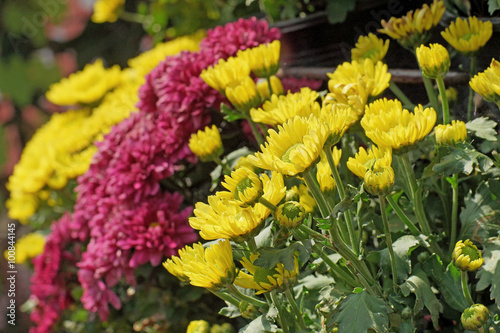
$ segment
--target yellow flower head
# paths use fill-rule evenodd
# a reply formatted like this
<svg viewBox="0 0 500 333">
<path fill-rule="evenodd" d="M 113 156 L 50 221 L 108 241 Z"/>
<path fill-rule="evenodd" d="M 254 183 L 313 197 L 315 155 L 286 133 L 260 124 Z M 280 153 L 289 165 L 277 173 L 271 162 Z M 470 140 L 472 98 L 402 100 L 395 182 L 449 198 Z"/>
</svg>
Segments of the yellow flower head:
<svg viewBox="0 0 500 333">
<path fill-rule="evenodd" d="M 300 225 L 305 218 L 306 214 L 305 208 L 297 201 L 287 201 L 277 207 L 276 214 L 276 219 L 280 225 L 285 227 L 289 229 L 292 229 Z"/>
<path fill-rule="evenodd" d="M 42 234 L 38 233 L 30 233 L 18 239 L 14 247 L 16 249 L 13 251 L 5 250 L 4 255 L 5 259 L 11 261 L 14 257 L 17 264 L 23 264 L 28 260 L 32 258 L 37 256 L 43 252 L 45 245 L 45 238 Z"/>
<path fill-rule="evenodd" d="M 273 75 L 268 79 L 270 80 L 264 79 L 259 79 L 257 82 L 257 90 L 262 100 L 267 100 L 271 98 L 272 95 L 282 95 L 284 94 L 284 89 L 281 80 L 277 77 Z M 271 83 L 271 90 L 269 88 L 269 80 Z M 271 96 L 271 91 L 272 89 L 272 94 Z"/>
<path fill-rule="evenodd" d="M 379 113 L 366 111 L 361 123 L 366 135 L 375 143 L 380 146 L 389 146 L 394 150 L 405 151 L 424 138 L 433 128 L 437 118 L 436 111 L 432 108 L 423 109 L 422 105 L 415 107 L 413 114 L 404 108 L 392 108 L 384 112 Z M 371 108 L 371 104 L 367 108 Z"/>
<path fill-rule="evenodd" d="M 259 94 L 257 88 L 255 81 L 248 75 L 236 84 L 231 84 L 227 86 L 225 92 L 226 96 L 231 103 L 234 107 L 236 109 L 241 112 L 247 112 L 251 109 L 257 107 L 261 104 L 261 99 Z"/>
<path fill-rule="evenodd" d="M 272 95 L 270 100 L 266 101 L 260 109 L 251 109 L 250 114 L 253 121 L 269 125 L 280 125 L 295 117 L 295 116 L 308 117 L 312 114 L 319 115 L 320 108 L 320 104 L 316 101 L 319 96 L 318 92 L 306 87 L 295 93 L 289 93 L 286 95 Z"/>
<path fill-rule="evenodd" d="M 310 213 L 314 211 L 314 210 L 317 205 L 315 200 L 309 192 L 308 188 L 305 184 L 301 184 L 298 186 L 294 186 L 290 189 L 286 191 L 285 201 L 298 201 L 305 209 L 306 213 Z"/>
<path fill-rule="evenodd" d="M 118 19 L 120 11 L 121 11 L 124 4 L 126 0 L 97 0 L 92 7 L 94 12 L 91 18 L 92 21 L 96 23 L 114 22 Z"/>
<path fill-rule="evenodd" d="M 195 244 L 191 247 L 187 246 L 183 249 L 179 251 L 179 257 L 174 256 L 170 259 L 166 260 L 163 265 L 170 273 L 178 277 L 182 278 L 186 277 L 192 285 L 214 290 L 219 290 L 225 286 L 232 284 L 236 276 L 236 269 L 233 260 L 232 249 L 229 240 L 221 240 L 206 248 L 200 243 Z"/>
<path fill-rule="evenodd" d="M 189 218 L 189 223 L 193 229 L 200 230 L 200 235 L 203 239 L 212 240 L 221 238 L 228 239 L 239 242 L 243 241 L 248 237 L 259 231 L 268 212 L 263 205 L 258 203 L 253 207 L 249 207 L 243 208 L 236 202 L 225 199 L 219 196 L 212 195 L 208 197 L 208 204 L 198 202 L 195 206 L 194 213 L 194 217 Z"/>
<path fill-rule="evenodd" d="M 297 258 L 294 259 L 294 268 L 290 271 L 286 270 L 283 264 L 279 263 L 273 268 L 268 268 L 257 266 L 253 263 L 258 259 L 259 254 L 252 253 L 249 258 L 243 258 L 241 263 L 248 273 L 240 271 L 234 283 L 243 288 L 253 289 L 256 290 L 256 294 L 261 294 L 276 289 L 281 290 L 292 287 L 296 283 L 299 272 L 299 267 Z"/>
<path fill-rule="evenodd" d="M 268 78 L 276 74 L 279 68 L 280 49 L 281 45 L 279 40 L 274 40 L 272 43 L 262 44 L 254 48 L 243 50 L 238 51 L 237 57 L 244 59 L 249 65 L 251 70 L 257 77 L 262 78 Z"/>
<path fill-rule="evenodd" d="M 329 85 L 330 92 L 325 97 L 323 101 L 323 105 L 328 104 L 335 104 L 339 108 L 348 108 L 351 110 L 348 122 L 349 126 L 359 121 L 359 119 L 363 116 L 366 104 L 368 100 L 368 94 L 363 83 L 358 82 L 345 85 L 341 84 Z"/>
<path fill-rule="evenodd" d="M 204 130 L 200 130 L 196 133 L 192 134 L 189 142 L 189 146 L 190 150 L 204 162 L 211 161 L 215 158 L 220 156 L 223 152 L 223 147 L 220 135 L 218 128 L 214 125 L 211 127 L 206 126 Z"/>
<path fill-rule="evenodd" d="M 385 42 L 374 34 L 369 32 L 368 36 L 360 36 L 353 49 L 351 49 L 351 60 L 356 60 L 358 61 L 366 58 L 370 58 L 374 62 L 382 61 L 386 54 L 388 50 L 389 46 L 389 40 L 385 40 Z"/>
<path fill-rule="evenodd" d="M 380 169 L 386 167 L 390 167 L 392 163 L 392 152 L 391 148 L 384 146 L 377 148 L 376 146 L 372 146 L 370 149 L 366 150 L 362 147 L 360 147 L 358 153 L 356 153 L 354 158 L 350 157 L 347 162 L 347 166 L 351 172 L 353 172 L 357 177 L 364 178 L 367 171 L 371 169 Z"/>
<path fill-rule="evenodd" d="M 374 167 L 367 170 L 363 178 L 364 182 L 365 188 L 369 193 L 375 196 L 382 195 L 386 195 L 390 192 L 394 185 L 395 180 L 395 176 L 393 168 L 389 166 L 382 166 L 378 165 L 377 167 Z"/>
<path fill-rule="evenodd" d="M 329 130 L 327 125 L 314 116 L 307 118 L 297 116 L 277 128 L 278 132 L 272 129 L 269 131 L 269 135 L 265 144 L 261 145 L 262 152 L 258 152 L 250 158 L 253 164 L 261 168 L 268 170 L 276 171 L 289 176 L 294 176 L 305 171 L 315 164 L 329 135 Z"/>
<path fill-rule="evenodd" d="M 331 169 L 328 162 L 325 151 L 323 151 L 320 156 L 320 161 L 317 165 L 317 170 L 316 177 L 320 186 L 322 192 L 330 192 L 334 190 L 336 186 L 335 182 L 333 178 Z M 342 150 L 334 146 L 332 150 L 332 155 L 335 165 L 338 166 L 340 162 L 340 159 L 342 154 Z"/>
<path fill-rule="evenodd" d="M 466 19 L 457 18 L 456 22 L 452 22 L 446 30 L 441 32 L 442 37 L 455 49 L 465 55 L 470 55 L 476 52 L 488 42 L 493 32 L 493 26 L 491 21 L 482 21 L 475 17 L 469 17 Z"/>
<path fill-rule="evenodd" d="M 210 325 L 207 321 L 203 320 L 196 320 L 190 322 L 187 328 L 186 333 L 210 333 Z"/>
<path fill-rule="evenodd" d="M 422 8 L 416 9 L 415 12 L 410 11 L 400 18 L 391 17 L 389 21 L 382 20 L 381 23 L 383 28 L 378 30 L 381 33 L 386 34 L 392 38 L 397 40 L 403 46 L 413 50 L 416 47 L 428 41 L 431 36 L 430 30 L 438 24 L 442 17 L 446 9 L 443 1 L 434 0 L 430 7 L 428 4 L 424 4 Z"/>
<path fill-rule="evenodd" d="M 116 87 L 121 82 L 121 74 L 120 67 L 116 65 L 108 69 L 104 68 L 102 60 L 98 59 L 92 64 L 87 64 L 83 70 L 72 74 L 67 78 L 63 78 L 60 82 L 52 84 L 46 94 L 47 99 L 54 104 L 62 105 L 91 104 L 98 101 L 110 90 Z"/>
<path fill-rule="evenodd" d="M 327 73 L 330 80 L 328 81 L 329 90 L 332 91 L 336 89 L 354 84 L 359 83 L 361 87 L 358 87 L 358 90 L 364 90 L 367 96 L 375 97 L 382 93 L 389 85 L 391 75 L 388 71 L 387 65 L 380 61 L 374 62 L 371 58 L 366 58 L 358 61 L 354 60 L 350 62 L 345 62 L 337 67 L 334 73 Z"/>
<path fill-rule="evenodd" d="M 423 74 L 425 76 L 432 79 L 436 79 L 439 76 L 444 77 L 449 70 L 451 64 L 449 54 L 446 48 L 441 45 L 437 43 L 433 43 L 435 44 L 430 44 L 430 48 L 424 45 L 417 47 L 416 52 L 417 58 Z"/>
<path fill-rule="evenodd" d="M 452 145 L 458 142 L 462 142 L 466 140 L 467 136 L 467 131 L 465 123 L 463 121 L 453 120 L 451 124 L 444 125 L 440 125 L 436 126 L 435 131 L 436 140 L 439 145 L 444 145 L 448 144 Z"/>
<path fill-rule="evenodd" d="M 243 59 L 236 57 L 231 57 L 226 60 L 220 59 L 216 65 L 208 67 L 201 72 L 200 76 L 206 84 L 222 93 L 224 93 L 227 87 L 231 85 L 237 85 L 246 77 L 250 76 L 250 68 L 247 62 Z"/>
<path fill-rule="evenodd" d="M 339 142 L 340 140 L 351 124 L 352 118 L 352 112 L 351 108 L 347 107 L 342 107 L 338 104 L 332 104 L 324 103 L 321 109 L 320 116 L 320 120 L 324 121 L 329 127 L 330 133 L 325 145 L 332 146 Z"/>
<path fill-rule="evenodd" d="M 216 195 L 230 200 L 233 200 L 238 203 L 243 207 L 252 206 L 257 203 L 263 194 L 263 185 L 261 180 L 258 175 L 251 170 L 245 167 L 242 167 L 232 172 L 230 176 L 226 175 L 222 184 L 228 191 L 217 192 Z"/>
<path fill-rule="evenodd" d="M 469 307 L 465 309 L 461 316 L 461 322 L 464 328 L 471 331 L 476 331 L 484 326 L 486 322 L 490 317 L 488 308 L 482 304 L 474 304 Z"/>
<path fill-rule="evenodd" d="M 490 66 L 483 72 L 479 73 L 473 77 L 469 83 L 472 89 L 480 95 L 487 101 L 493 102 L 500 106 L 500 62 L 494 59 L 493 58 Z"/>
<path fill-rule="evenodd" d="M 456 267 L 463 271 L 473 271 L 477 270 L 481 267 L 484 262 L 481 252 L 469 239 L 463 241 L 461 240 L 456 243 L 452 256 L 452 261 Z"/>
</svg>

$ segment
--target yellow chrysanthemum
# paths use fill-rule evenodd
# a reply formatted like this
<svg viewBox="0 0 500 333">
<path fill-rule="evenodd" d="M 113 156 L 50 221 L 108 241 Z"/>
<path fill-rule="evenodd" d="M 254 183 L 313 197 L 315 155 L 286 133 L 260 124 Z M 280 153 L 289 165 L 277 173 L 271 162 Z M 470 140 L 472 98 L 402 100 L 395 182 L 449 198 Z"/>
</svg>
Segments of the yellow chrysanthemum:
<svg viewBox="0 0 500 333">
<path fill-rule="evenodd" d="M 354 158 L 350 157 L 347 162 L 347 166 L 350 171 L 360 178 L 364 178 L 367 171 L 370 169 L 376 168 L 377 169 L 391 166 L 392 162 L 392 149 L 386 146 L 382 146 L 379 148 L 373 145 L 370 149 L 366 150 L 362 147 L 360 147 Z"/>
<path fill-rule="evenodd" d="M 474 331 L 478 331 L 479 329 L 483 328 L 490 316 L 488 308 L 482 304 L 474 304 L 464 310 L 461 316 L 461 322 L 463 326 L 466 330 Z"/>
<path fill-rule="evenodd" d="M 373 62 L 382 61 L 386 54 L 388 50 L 389 46 L 389 40 L 383 40 L 379 38 L 373 33 L 369 33 L 368 36 L 360 36 L 353 49 L 351 49 L 351 60 L 356 60 L 358 61 L 366 58 L 370 58 Z"/>
<path fill-rule="evenodd" d="M 15 261 L 17 264 L 21 264 L 25 263 L 29 259 L 35 257 L 43 252 L 45 244 L 45 238 L 42 234 L 38 233 L 30 233 L 18 239 L 14 247 L 14 251 L 5 250 L 4 255 L 5 259 L 10 261 L 12 259 L 9 257 L 15 257 Z"/>
<path fill-rule="evenodd" d="M 435 130 L 436 142 L 440 145 L 450 144 L 452 145 L 458 142 L 462 142 L 466 140 L 467 136 L 467 131 L 465 123 L 462 121 L 453 120 L 451 124 L 444 125 L 440 125 L 436 126 Z"/>
<path fill-rule="evenodd" d="M 279 68 L 279 64 L 281 44 L 279 40 L 274 40 L 273 42 L 259 45 L 259 46 L 250 49 L 242 50 L 238 51 L 237 57 L 245 60 L 249 65 L 251 70 L 257 77 L 262 78 L 268 78 L 276 74 Z"/>
<path fill-rule="evenodd" d="M 256 294 L 261 294 L 275 289 L 290 288 L 295 284 L 299 273 L 299 267 L 297 258 L 295 258 L 293 270 L 289 271 L 285 269 L 283 264 L 279 263 L 273 268 L 268 268 L 256 266 L 254 263 L 258 258 L 259 254 L 252 253 L 249 258 L 243 258 L 241 263 L 248 272 L 240 271 L 234 283 L 243 288 L 252 289 L 256 290 Z"/>
<path fill-rule="evenodd" d="M 395 176 L 393 168 L 389 166 L 381 166 L 380 165 L 368 169 L 365 174 L 363 179 L 365 188 L 369 193 L 375 196 L 382 195 L 386 195 L 390 192 L 394 185 L 395 180 Z"/>
<path fill-rule="evenodd" d="M 254 165 L 267 170 L 276 171 L 289 176 L 294 176 L 305 171 L 315 164 L 329 135 L 329 130 L 327 125 L 314 116 L 307 118 L 297 116 L 277 128 L 278 132 L 271 129 L 267 138 L 267 142 L 261 146 L 262 152 L 258 152 L 253 156 L 249 157 Z"/>
<path fill-rule="evenodd" d="M 500 62 L 494 59 L 493 58 L 490 66 L 483 72 L 479 73 L 472 78 L 469 83 L 472 89 L 480 95 L 486 100 L 500 105 Z"/>
<path fill-rule="evenodd" d="M 466 55 L 473 54 L 486 44 L 491 37 L 493 32 L 493 26 L 492 22 L 479 20 L 477 17 L 469 17 L 466 19 L 457 18 L 456 22 L 452 22 L 446 30 L 441 32 L 442 37 L 456 50 Z"/>
<path fill-rule="evenodd" d="M 451 64 L 449 54 L 446 48 L 441 45 L 437 43 L 433 43 L 429 47 L 422 45 L 416 49 L 416 53 L 419 64 L 423 74 L 425 76 L 432 79 L 436 79 L 439 76 L 444 77 L 449 70 Z"/>
<path fill-rule="evenodd" d="M 285 201 L 298 201 L 304 208 L 307 213 L 312 213 L 317 205 L 315 200 L 310 193 L 307 186 L 305 184 L 301 184 L 298 186 L 294 186 L 286 191 Z"/>
<path fill-rule="evenodd" d="M 248 237 L 259 231 L 263 221 L 267 216 L 265 207 L 258 203 L 253 207 L 249 207 L 243 208 L 236 202 L 225 199 L 218 196 L 213 195 L 208 197 L 208 204 L 198 202 L 195 206 L 194 213 L 194 217 L 189 218 L 189 223 L 193 229 L 200 230 L 200 235 L 203 239 L 212 240 L 221 238 L 228 239 L 239 242 L 243 241 Z"/>
<path fill-rule="evenodd" d="M 104 68 L 102 60 L 98 59 L 92 64 L 87 64 L 82 71 L 72 74 L 67 78 L 63 78 L 60 82 L 52 84 L 46 94 L 47 99 L 54 104 L 63 105 L 90 104 L 98 101 L 110 90 L 114 88 L 120 83 L 121 77 L 120 67 L 117 65 L 107 69 Z"/>
<path fill-rule="evenodd" d="M 295 228 L 302 223 L 306 216 L 306 211 L 304 207 L 299 202 L 295 201 L 287 201 L 277 207 L 276 212 L 276 219 L 279 224 L 289 229 Z"/>
<path fill-rule="evenodd" d="M 317 101 L 319 94 L 315 91 L 307 87 L 306 87 L 295 93 L 289 93 L 286 95 L 272 95 L 270 100 L 266 101 L 262 106 L 262 108 L 249 110 L 253 121 L 269 125 L 278 125 L 282 124 L 296 116 L 308 117 L 312 114 L 318 115 L 320 110 L 320 105 Z"/>
<path fill-rule="evenodd" d="M 370 96 L 375 97 L 382 93 L 389 85 L 391 75 L 388 71 L 387 65 L 380 61 L 375 62 L 368 58 L 357 61 L 355 60 L 349 62 L 345 62 L 337 67 L 333 73 L 327 73 L 329 80 L 328 85 L 330 91 L 353 84 L 360 83 L 361 87 L 357 88 L 360 90 L 365 90 L 367 95 Z"/>
<path fill-rule="evenodd" d="M 328 125 L 330 133 L 325 145 L 332 146 L 339 142 L 340 140 L 351 124 L 352 118 L 352 112 L 351 108 L 347 107 L 342 107 L 338 104 L 332 104 L 324 103 L 321 109 L 319 117 L 323 121 Z"/>
<path fill-rule="evenodd" d="M 380 146 L 388 146 L 395 150 L 405 151 L 405 148 L 409 148 L 424 138 L 434 127 L 437 117 L 436 111 L 432 108 L 428 108 L 424 109 L 422 105 L 415 106 L 413 113 L 401 108 L 392 108 L 386 112 L 376 113 L 366 112 L 360 123 L 365 130 L 365 134 L 375 143 Z"/>
<path fill-rule="evenodd" d="M 220 156 L 223 152 L 223 147 L 222 142 L 218 128 L 214 124 L 210 127 L 206 126 L 204 130 L 200 130 L 196 133 L 192 134 L 189 141 L 189 146 L 190 150 L 204 162 L 211 161 Z"/>
<path fill-rule="evenodd" d="M 257 91 L 258 91 L 261 98 L 261 100 L 266 100 L 270 99 L 272 95 L 276 95 L 280 95 L 284 94 L 284 89 L 281 80 L 277 77 L 273 75 L 269 79 L 259 79 L 257 82 Z M 269 80 L 271 84 L 271 86 L 272 94 L 269 88 Z"/>
<path fill-rule="evenodd" d="M 410 11 L 400 18 L 391 17 L 388 22 L 382 19 L 381 23 L 383 28 L 378 30 L 381 33 L 386 34 L 392 38 L 398 40 L 399 43 L 408 48 L 413 50 L 416 47 L 428 41 L 431 36 L 430 30 L 438 24 L 442 17 L 446 9 L 443 1 L 434 0 L 430 7 L 428 4 L 424 4 L 422 8 L 416 9 L 415 12 Z"/>
<path fill-rule="evenodd" d="M 456 267 L 463 271 L 476 271 L 481 267 L 484 262 L 481 251 L 468 239 L 464 241 L 461 240 L 456 243 L 452 256 L 452 261 Z"/>
<path fill-rule="evenodd" d="M 325 97 L 323 101 L 323 105 L 328 104 L 336 104 L 340 108 L 351 108 L 351 113 L 348 122 L 349 126 L 357 122 L 363 116 L 366 104 L 369 97 L 365 87 L 364 83 L 360 82 L 345 85 L 343 84 L 332 84 L 329 84 L 329 93 Z"/>
<path fill-rule="evenodd" d="M 245 167 L 243 167 L 231 172 L 231 176 L 226 175 L 221 185 L 229 191 L 221 191 L 216 193 L 217 196 L 235 201 L 243 207 L 252 206 L 257 203 L 263 194 L 263 185 L 261 180 L 258 175 L 251 170 Z"/>
<path fill-rule="evenodd" d="M 187 328 L 186 333 L 210 333 L 210 325 L 207 321 L 203 320 L 196 320 L 190 322 Z"/>
<path fill-rule="evenodd" d="M 167 57 L 175 55 L 182 51 L 188 51 L 195 52 L 199 50 L 199 42 L 206 36 L 205 32 L 200 30 L 200 31 L 192 35 L 179 37 L 169 41 L 156 44 L 152 49 L 142 53 L 136 57 L 128 60 L 129 67 L 139 72 L 139 76 L 143 77 L 150 72 L 153 68 Z"/>
<path fill-rule="evenodd" d="M 317 170 L 316 177 L 320 186 L 321 190 L 324 192 L 330 192 L 334 190 L 336 186 L 335 182 L 333 178 L 331 169 L 328 162 L 325 152 L 323 151 L 320 156 L 320 161 L 317 165 Z M 340 159 L 342 154 L 342 150 L 334 146 L 332 150 L 332 155 L 335 165 L 338 166 L 340 162 Z"/>
<path fill-rule="evenodd" d="M 261 104 L 261 100 L 260 95 L 257 90 L 257 87 L 255 82 L 249 75 L 237 83 L 230 84 L 226 87 L 225 94 L 228 99 L 234 107 L 236 109 L 241 112 L 247 112 L 251 109 L 257 107 Z"/>
<path fill-rule="evenodd" d="M 126 0 L 97 0 L 93 6 L 93 14 L 91 20 L 96 23 L 114 22 L 118 19 L 120 11 L 121 11 L 124 4 Z"/>
<path fill-rule="evenodd" d="M 229 85 L 236 85 L 246 77 L 250 76 L 250 68 L 247 62 L 243 59 L 236 57 L 231 57 L 226 60 L 220 59 L 216 65 L 208 67 L 201 72 L 200 76 L 206 84 L 222 93 L 224 93 L 226 89 Z"/>
<path fill-rule="evenodd" d="M 232 249 L 229 240 L 222 240 L 206 248 L 200 243 L 195 244 L 191 247 L 187 245 L 183 250 L 179 250 L 179 257 L 172 256 L 172 259 L 168 259 L 162 264 L 171 274 L 182 278 L 186 277 L 192 285 L 214 290 L 219 290 L 225 286 L 232 284 L 236 276 L 236 269 L 233 260 Z"/>
</svg>

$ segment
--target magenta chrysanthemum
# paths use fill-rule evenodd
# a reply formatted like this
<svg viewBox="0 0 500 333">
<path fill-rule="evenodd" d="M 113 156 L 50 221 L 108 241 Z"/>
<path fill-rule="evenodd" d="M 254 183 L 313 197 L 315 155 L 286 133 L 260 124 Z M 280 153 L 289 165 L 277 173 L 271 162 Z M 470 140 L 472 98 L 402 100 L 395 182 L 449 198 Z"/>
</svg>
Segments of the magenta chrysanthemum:
<svg viewBox="0 0 500 333">
<path fill-rule="evenodd" d="M 72 282 L 76 284 L 76 275 L 72 273 L 80 252 L 80 244 L 72 242 L 70 235 L 69 228 L 71 221 L 71 215 L 65 214 L 58 221 L 54 222 L 51 228 L 51 234 L 47 237 L 44 252 L 32 260 L 34 267 L 34 272 L 31 278 L 31 300 L 35 302 L 36 306 L 30 316 L 31 321 L 35 324 L 30 330 L 30 333 L 39 333 L 52 332 L 54 326 L 58 321 L 63 311 L 73 303 L 73 299 L 71 295 Z"/>
</svg>

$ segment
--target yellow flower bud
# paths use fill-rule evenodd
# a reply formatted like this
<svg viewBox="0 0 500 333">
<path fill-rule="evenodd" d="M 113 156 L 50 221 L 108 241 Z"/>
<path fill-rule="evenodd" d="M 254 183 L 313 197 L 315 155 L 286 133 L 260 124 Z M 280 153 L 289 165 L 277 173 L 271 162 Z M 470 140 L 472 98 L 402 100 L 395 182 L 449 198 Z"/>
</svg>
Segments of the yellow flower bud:
<svg viewBox="0 0 500 333">
<path fill-rule="evenodd" d="M 469 239 L 463 241 L 461 240 L 456 243 L 452 256 L 452 261 L 456 267 L 463 271 L 474 271 L 480 268 L 484 261 L 481 253 L 478 249 Z"/>
<path fill-rule="evenodd" d="M 277 207 L 276 214 L 276 218 L 280 225 L 290 229 L 292 229 L 296 227 L 302 223 L 305 217 L 306 213 L 305 209 L 299 202 L 295 201 L 289 201 Z"/>
<path fill-rule="evenodd" d="M 461 316 L 461 322 L 465 329 L 475 331 L 482 327 L 489 318 L 489 311 L 484 305 L 480 304 L 475 304 L 464 310 Z"/>
<path fill-rule="evenodd" d="M 451 124 L 444 125 L 440 125 L 436 126 L 435 130 L 436 140 L 439 145 L 451 144 L 452 145 L 458 142 L 464 141 L 467 137 L 467 131 L 465 123 L 463 121 L 459 121 L 453 120 Z"/>
<path fill-rule="evenodd" d="M 204 320 L 197 320 L 195 321 L 191 321 L 188 326 L 187 329 L 186 333 L 210 333 L 210 327 L 209 323 Z"/>
<path fill-rule="evenodd" d="M 364 178 L 365 189 L 371 194 L 375 196 L 381 195 L 385 195 L 389 193 L 394 185 L 395 177 L 394 170 L 389 166 L 384 166 L 374 169 L 370 169 L 365 173 Z"/>
<path fill-rule="evenodd" d="M 226 88 L 225 93 L 228 99 L 231 103 L 238 111 L 243 112 L 247 112 L 251 109 L 259 106 L 261 102 L 261 99 L 254 81 L 249 75 L 236 84 L 230 85 Z"/>
<path fill-rule="evenodd" d="M 269 86 L 269 82 L 270 80 L 271 84 L 271 88 L 273 95 L 280 95 L 284 94 L 284 89 L 281 80 L 277 77 L 273 75 L 274 76 L 271 76 L 269 80 L 265 79 L 259 79 L 257 82 L 257 89 L 262 100 L 266 100 L 270 99 L 271 96 Z"/>
<path fill-rule="evenodd" d="M 189 147 L 194 154 L 199 157 L 201 161 L 206 162 L 211 161 L 223 154 L 223 148 L 221 139 L 220 134 L 216 126 L 213 124 L 211 128 L 207 126 L 204 130 L 200 130 L 196 133 L 191 136 L 189 143 Z"/>
<path fill-rule="evenodd" d="M 435 43 L 430 45 L 430 47 L 422 45 L 416 49 L 416 53 L 419 64 L 422 70 L 423 75 L 431 79 L 435 79 L 439 76 L 444 77 L 448 71 L 451 64 L 449 54 L 446 48 L 439 44 Z"/>
</svg>

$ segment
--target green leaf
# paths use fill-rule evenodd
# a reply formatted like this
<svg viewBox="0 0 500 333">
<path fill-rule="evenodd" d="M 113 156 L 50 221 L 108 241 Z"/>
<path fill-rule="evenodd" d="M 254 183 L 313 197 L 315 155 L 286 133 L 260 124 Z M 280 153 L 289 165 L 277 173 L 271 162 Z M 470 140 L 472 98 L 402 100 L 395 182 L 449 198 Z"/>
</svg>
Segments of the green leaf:
<svg viewBox="0 0 500 333">
<path fill-rule="evenodd" d="M 396 256 L 396 266 L 398 274 L 399 279 L 406 279 L 411 271 L 411 265 L 410 261 L 409 256 L 414 249 L 418 247 L 420 243 L 420 239 L 414 236 L 410 235 L 405 235 L 396 240 L 393 244 L 394 252 Z M 391 270 L 390 263 L 390 259 L 389 252 L 387 248 L 380 251 L 380 263 L 382 270 L 388 272 Z"/>
<path fill-rule="evenodd" d="M 488 240 L 484 245 L 484 253 L 483 251 L 484 264 L 478 272 L 477 275 L 479 279 L 475 289 L 480 291 L 485 289 L 490 285 L 490 297 L 495 300 L 497 306 L 500 311 L 500 239 L 496 237 Z"/>
<path fill-rule="evenodd" d="M 445 175 L 449 175 L 462 172 L 468 175 L 474 170 L 474 166 L 477 165 L 483 173 L 493 166 L 493 161 L 487 156 L 479 152 L 469 145 L 464 144 L 456 147 L 450 147 L 450 153 L 442 158 L 433 168 L 434 171 Z"/>
<path fill-rule="evenodd" d="M 443 264 L 436 255 L 431 255 L 423 264 L 424 269 L 428 276 L 434 280 L 438 286 L 439 290 L 447 304 L 456 311 L 463 312 L 464 309 L 468 307 L 468 304 L 462 292 L 460 272 L 453 264 L 449 264 L 445 271 Z"/>
<path fill-rule="evenodd" d="M 348 333 L 350 332 L 355 333 L 366 332 L 371 329 L 377 332 L 387 332 L 389 323 L 388 313 L 392 311 L 390 308 L 381 298 L 370 295 L 368 292 L 364 291 L 363 292 L 349 295 L 340 304 L 340 312 L 336 313 L 333 318 L 339 325 L 338 330 L 339 332 Z"/>
<path fill-rule="evenodd" d="M 224 115 L 224 119 L 230 122 L 236 121 L 237 120 L 242 119 L 245 117 L 240 113 L 232 109 L 228 106 L 222 102 L 220 110 L 225 116 Z"/>
<path fill-rule="evenodd" d="M 464 199 L 465 208 L 463 208 L 460 214 L 461 228 L 459 239 L 472 239 L 480 243 L 489 238 L 497 234 L 500 226 L 500 180 L 490 179 L 489 181 L 481 183 L 478 187 L 474 195 L 470 191 Z"/>
<path fill-rule="evenodd" d="M 305 263 L 309 258 L 309 252 L 303 244 L 299 243 L 294 243 L 289 246 L 283 249 L 267 248 L 259 249 L 260 257 L 256 259 L 254 263 L 255 265 L 267 268 L 271 268 L 275 267 L 278 263 L 282 263 L 285 269 L 290 271 L 293 270 L 295 257 L 295 253 L 298 252 L 300 260 Z"/>
<path fill-rule="evenodd" d="M 443 307 L 432 291 L 429 280 L 423 271 L 419 270 L 414 272 L 401 286 L 400 284 L 401 291 L 406 298 L 412 293 L 415 294 L 416 298 L 413 311 L 415 315 L 419 313 L 424 309 L 424 307 L 428 309 L 430 313 L 434 328 L 437 330 L 439 313 L 443 311 Z"/>
<path fill-rule="evenodd" d="M 347 0 L 329 0 L 327 6 L 326 11 L 328 18 L 329 23 L 333 24 L 338 23 L 344 22 L 347 16 L 348 12 L 354 9 L 357 1 Z"/>
<path fill-rule="evenodd" d="M 496 121 L 491 120 L 487 117 L 479 117 L 465 124 L 468 131 L 473 132 L 475 136 L 490 141 L 497 141 L 497 136 L 496 138 L 497 133 L 495 129 L 497 125 Z"/>
<path fill-rule="evenodd" d="M 255 319 L 247 325 L 239 330 L 239 333 L 252 333 L 277 332 L 277 326 L 272 323 L 269 320 L 266 316 L 262 315 Z"/>
<path fill-rule="evenodd" d="M 488 0 L 488 11 L 490 15 L 494 15 L 493 14 L 496 10 L 500 9 L 500 0 Z"/>
</svg>

